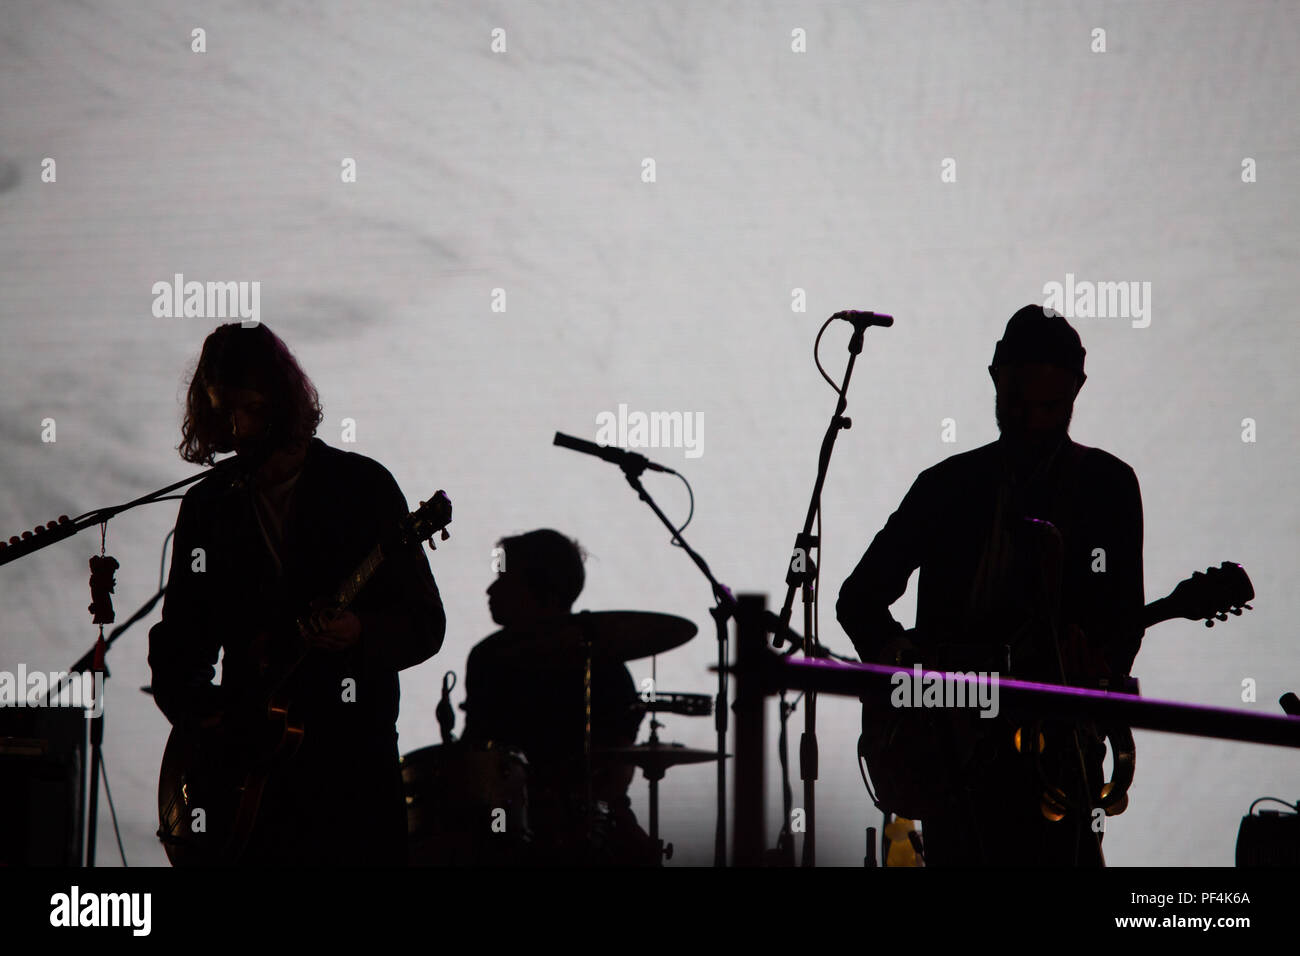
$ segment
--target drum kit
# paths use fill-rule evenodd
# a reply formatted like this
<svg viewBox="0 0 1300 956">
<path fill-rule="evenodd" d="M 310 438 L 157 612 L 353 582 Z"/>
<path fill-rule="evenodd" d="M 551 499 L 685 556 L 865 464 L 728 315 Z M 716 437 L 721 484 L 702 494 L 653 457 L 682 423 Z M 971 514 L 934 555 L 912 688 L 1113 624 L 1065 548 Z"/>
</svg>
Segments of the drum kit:
<svg viewBox="0 0 1300 956">
<path fill-rule="evenodd" d="M 633 707 L 651 715 L 649 740 L 632 746 L 592 748 L 591 682 L 593 662 L 626 662 L 655 656 L 686 644 L 698 630 L 692 622 L 672 615 L 644 612 L 619 611 L 576 613 L 542 637 L 525 639 L 502 652 L 512 665 L 543 671 L 583 668 L 587 706 L 583 745 L 586 794 L 564 795 L 580 808 L 576 818 L 583 822 L 577 833 L 540 834 L 536 815 L 530 817 L 530 798 L 554 801 L 556 794 L 543 791 L 525 752 L 498 742 L 476 743 L 454 740 L 444 725 L 444 743 L 415 750 L 402 757 L 411 862 L 416 865 L 521 865 L 547 860 L 536 852 L 543 845 L 553 848 L 558 838 L 587 850 L 611 844 L 611 830 L 619 827 L 619 815 L 593 793 L 594 766 L 640 767 L 649 787 L 649 833 L 653 866 L 672 856 L 673 848 L 659 837 L 659 786 L 672 766 L 718 762 L 719 752 L 694 749 L 659 739 L 660 714 L 707 717 L 714 714 L 714 699 L 706 694 L 644 692 Z M 624 862 L 614 855 L 605 862 Z"/>
</svg>

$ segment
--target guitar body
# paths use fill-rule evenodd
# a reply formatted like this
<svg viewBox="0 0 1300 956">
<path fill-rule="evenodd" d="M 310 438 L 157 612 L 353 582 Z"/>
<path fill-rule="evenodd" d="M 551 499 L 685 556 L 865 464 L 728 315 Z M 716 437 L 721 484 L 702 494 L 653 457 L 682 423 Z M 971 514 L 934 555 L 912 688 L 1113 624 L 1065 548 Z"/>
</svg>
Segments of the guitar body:
<svg viewBox="0 0 1300 956">
<path fill-rule="evenodd" d="M 910 673 L 908 685 L 895 688 L 888 697 L 863 698 L 862 733 L 859 739 L 859 756 L 865 762 L 874 785 L 877 807 L 910 819 L 926 819 L 952 808 L 965 791 L 982 785 L 1000 755 L 1008 750 L 1017 726 L 1002 707 L 996 717 L 981 717 L 972 685 L 966 708 L 893 706 L 896 693 L 905 702 L 924 692 L 913 688 L 915 672 Z M 1004 649 L 941 644 L 931 650 L 922 676 L 944 672 L 1003 672 L 999 659 L 1005 657 Z"/>
<path fill-rule="evenodd" d="M 951 808 L 964 787 L 976 785 L 982 778 L 982 772 L 988 768 L 990 730 L 978 725 L 990 722 L 1011 733 L 1004 718 L 981 719 L 976 712 L 941 708 L 894 708 L 884 701 L 864 698 L 862 734 L 859 739 L 859 757 L 865 761 L 874 785 L 876 805 L 881 809 L 909 819 L 927 820 Z"/>
<path fill-rule="evenodd" d="M 273 791 L 277 776 L 288 771 L 307 731 L 302 720 L 294 715 L 287 684 L 281 684 L 263 713 L 237 721 L 228 718 L 211 727 L 173 727 L 166 744 L 160 772 L 158 798 L 161 837 L 170 862 L 176 866 L 214 866 L 238 864 L 249 846 L 269 792 Z"/>
</svg>

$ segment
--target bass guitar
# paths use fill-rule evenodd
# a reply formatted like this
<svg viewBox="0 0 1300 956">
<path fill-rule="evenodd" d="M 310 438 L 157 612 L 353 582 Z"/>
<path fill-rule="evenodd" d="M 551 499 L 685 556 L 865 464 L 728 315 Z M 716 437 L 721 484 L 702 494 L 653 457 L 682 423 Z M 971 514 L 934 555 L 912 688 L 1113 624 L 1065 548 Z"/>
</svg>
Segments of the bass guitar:
<svg viewBox="0 0 1300 956">
<path fill-rule="evenodd" d="M 859 741 L 859 756 L 874 783 L 873 802 L 880 810 L 911 819 L 925 819 L 951 807 L 952 801 L 964 788 L 974 785 L 1002 746 L 1037 757 L 1046 747 L 1043 722 L 1003 715 L 987 719 L 970 709 L 919 709 L 892 707 L 888 701 L 864 697 L 863 728 Z M 1226 561 L 1181 581 L 1169 595 L 1146 605 L 1141 615 L 1143 629 L 1174 618 L 1204 620 L 1207 626 L 1248 609 L 1255 591 L 1243 567 Z M 1103 807 L 1108 815 L 1119 814 L 1127 805 L 1127 789 L 1132 780 L 1135 756 L 1129 727 L 1097 727 L 1098 738 L 1111 740 L 1113 764 L 1112 777 L 1093 798 L 1093 806 Z M 1005 667 L 1006 651 L 986 657 L 979 668 L 971 666 L 970 646 L 958 644 L 939 644 L 925 662 L 932 669 L 948 671 L 987 670 L 1013 676 Z M 1049 819 L 1061 819 L 1072 807 L 1063 787 L 1049 784 L 1044 787 L 1042 810 Z M 1134 690 L 1136 682 L 1129 679 L 1128 687 L 1115 687 L 1102 680 L 1091 682 L 1099 689 Z M 910 667 L 920 660 L 901 662 Z"/>
</svg>

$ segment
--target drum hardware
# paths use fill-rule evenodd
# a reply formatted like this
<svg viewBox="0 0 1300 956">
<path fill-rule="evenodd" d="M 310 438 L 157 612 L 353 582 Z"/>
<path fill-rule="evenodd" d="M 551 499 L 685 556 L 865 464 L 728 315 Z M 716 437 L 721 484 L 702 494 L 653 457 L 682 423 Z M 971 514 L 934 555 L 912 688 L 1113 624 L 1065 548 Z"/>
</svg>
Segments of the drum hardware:
<svg viewBox="0 0 1300 956">
<path fill-rule="evenodd" d="M 649 791 L 649 835 L 664 859 L 671 859 L 673 852 L 672 844 L 663 842 L 659 836 L 659 783 L 665 776 L 668 768 L 678 765 L 712 762 L 720 759 L 717 751 L 707 751 L 687 748 L 683 744 L 661 741 L 657 731 L 665 725 L 652 718 L 650 739 L 646 743 L 628 747 L 603 748 L 597 751 L 600 755 L 618 758 L 619 762 L 635 765 L 641 769 L 648 783 Z M 655 696 L 698 697 L 702 695 L 657 695 Z M 731 754 L 724 754 L 723 758 L 729 758 Z"/>
<path fill-rule="evenodd" d="M 642 698 L 641 709 L 648 713 L 669 713 L 684 716 L 708 717 L 713 715 L 713 699 L 710 694 L 666 693 L 656 691 L 650 699 Z"/>
</svg>

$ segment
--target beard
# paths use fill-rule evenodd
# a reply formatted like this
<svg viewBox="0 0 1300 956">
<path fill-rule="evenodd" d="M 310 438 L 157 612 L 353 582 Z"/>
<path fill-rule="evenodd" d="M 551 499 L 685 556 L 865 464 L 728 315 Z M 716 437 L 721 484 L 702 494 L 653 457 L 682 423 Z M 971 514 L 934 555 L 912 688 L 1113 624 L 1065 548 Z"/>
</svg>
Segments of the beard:
<svg viewBox="0 0 1300 956">
<path fill-rule="evenodd" d="M 1030 432 L 1017 422 L 1011 420 L 1000 402 L 995 401 L 995 417 L 1001 437 L 1008 447 L 1019 456 L 1030 457 L 1041 457 L 1051 452 L 1063 440 L 1068 436 L 1068 430 L 1072 417 L 1072 406 L 1063 423 L 1046 430 Z"/>
</svg>

